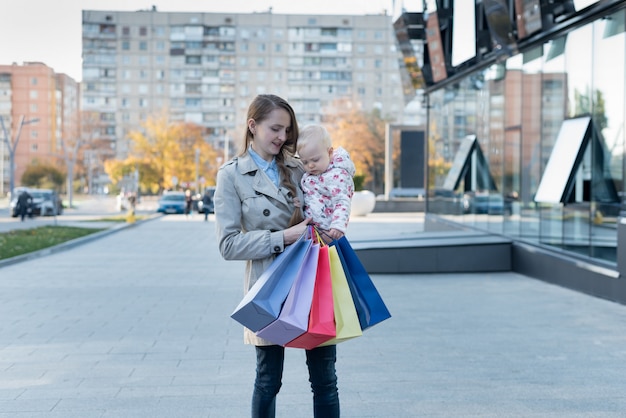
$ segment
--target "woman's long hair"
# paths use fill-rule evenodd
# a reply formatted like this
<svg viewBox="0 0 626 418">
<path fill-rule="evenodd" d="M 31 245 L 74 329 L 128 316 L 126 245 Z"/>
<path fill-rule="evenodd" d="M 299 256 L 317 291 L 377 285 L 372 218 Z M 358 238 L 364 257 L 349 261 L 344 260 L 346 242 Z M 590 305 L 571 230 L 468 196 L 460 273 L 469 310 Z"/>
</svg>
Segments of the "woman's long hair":
<svg viewBox="0 0 626 418">
<path fill-rule="evenodd" d="M 246 121 L 253 119 L 257 124 L 266 119 L 273 110 L 278 109 L 284 109 L 290 116 L 291 124 L 287 130 L 287 139 L 281 148 L 281 152 L 275 156 L 277 166 L 280 173 L 281 185 L 288 189 L 293 196 L 297 198 L 297 186 L 292 182 L 291 172 L 285 164 L 286 158 L 294 156 L 296 149 L 297 141 L 299 134 L 298 126 L 295 113 L 287 101 L 275 95 L 263 94 L 255 97 L 248 109 Z M 243 148 L 240 152 L 240 156 L 246 152 L 254 138 L 253 134 L 250 130 L 248 126 L 246 126 Z M 296 207 L 292 215 L 289 226 L 302 222 L 304 220 L 301 208 Z"/>
</svg>

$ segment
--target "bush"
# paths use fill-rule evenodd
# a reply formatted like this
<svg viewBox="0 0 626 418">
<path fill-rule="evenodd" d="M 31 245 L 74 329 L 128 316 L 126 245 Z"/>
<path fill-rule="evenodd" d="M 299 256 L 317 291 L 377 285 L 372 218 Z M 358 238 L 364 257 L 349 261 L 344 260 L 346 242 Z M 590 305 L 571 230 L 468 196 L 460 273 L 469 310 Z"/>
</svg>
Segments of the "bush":
<svg viewBox="0 0 626 418">
<path fill-rule="evenodd" d="M 356 175 L 353 177 L 354 187 L 355 191 L 362 191 L 363 189 L 365 179 L 365 175 Z"/>
</svg>

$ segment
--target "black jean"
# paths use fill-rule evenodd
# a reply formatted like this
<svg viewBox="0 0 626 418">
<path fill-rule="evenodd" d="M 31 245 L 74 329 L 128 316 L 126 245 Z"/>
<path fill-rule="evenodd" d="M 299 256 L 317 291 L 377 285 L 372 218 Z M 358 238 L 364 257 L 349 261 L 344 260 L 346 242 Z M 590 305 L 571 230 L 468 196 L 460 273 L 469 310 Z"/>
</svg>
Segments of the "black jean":
<svg viewBox="0 0 626 418">
<path fill-rule="evenodd" d="M 315 348 L 311 350 L 306 350 L 306 359 L 313 396 L 314 418 L 338 418 L 340 414 L 340 408 L 335 367 L 336 359 L 336 345 Z M 257 363 L 256 377 L 252 402 L 252 418 L 275 418 L 276 397 L 281 387 L 284 361 L 284 347 L 276 346 L 256 346 Z"/>
</svg>

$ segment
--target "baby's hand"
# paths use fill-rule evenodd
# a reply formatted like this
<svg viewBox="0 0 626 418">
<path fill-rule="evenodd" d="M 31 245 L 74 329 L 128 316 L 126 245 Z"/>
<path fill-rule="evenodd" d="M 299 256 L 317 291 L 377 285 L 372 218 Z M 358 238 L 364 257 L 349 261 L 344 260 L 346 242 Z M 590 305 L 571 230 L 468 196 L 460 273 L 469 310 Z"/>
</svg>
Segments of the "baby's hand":
<svg viewBox="0 0 626 418">
<path fill-rule="evenodd" d="M 344 233 L 338 229 L 332 228 L 328 231 L 328 235 L 330 236 L 335 240 L 337 240 L 343 237 L 344 235 Z"/>
</svg>

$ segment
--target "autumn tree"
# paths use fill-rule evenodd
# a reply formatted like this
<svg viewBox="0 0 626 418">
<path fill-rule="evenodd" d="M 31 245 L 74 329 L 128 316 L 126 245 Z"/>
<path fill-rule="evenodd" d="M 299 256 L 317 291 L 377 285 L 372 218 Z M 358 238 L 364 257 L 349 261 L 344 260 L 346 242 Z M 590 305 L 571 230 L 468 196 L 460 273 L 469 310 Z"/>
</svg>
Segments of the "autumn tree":
<svg viewBox="0 0 626 418">
<path fill-rule="evenodd" d="M 383 190 L 385 157 L 385 134 L 387 121 L 382 117 L 378 108 L 368 113 L 354 108 L 344 103 L 344 105 L 336 105 L 333 109 L 345 109 L 336 111 L 324 118 L 326 126 L 331 136 L 334 147 L 341 146 L 349 152 L 356 168 L 356 175 L 364 175 L 365 188 L 377 191 Z"/>
<path fill-rule="evenodd" d="M 196 166 L 200 177 L 214 176 L 216 171 L 216 151 L 203 139 L 203 127 L 194 124 L 175 122 L 169 122 L 165 116 L 157 118 L 149 118 L 142 125 L 142 131 L 133 131 L 129 134 L 130 142 L 130 152 L 128 157 L 125 161 L 109 160 L 105 165 L 105 170 L 114 182 L 118 183 L 121 179 L 137 170 L 139 174 L 141 188 L 160 191 L 174 187 L 172 180 L 175 176 L 179 184 L 195 182 Z"/>
</svg>

